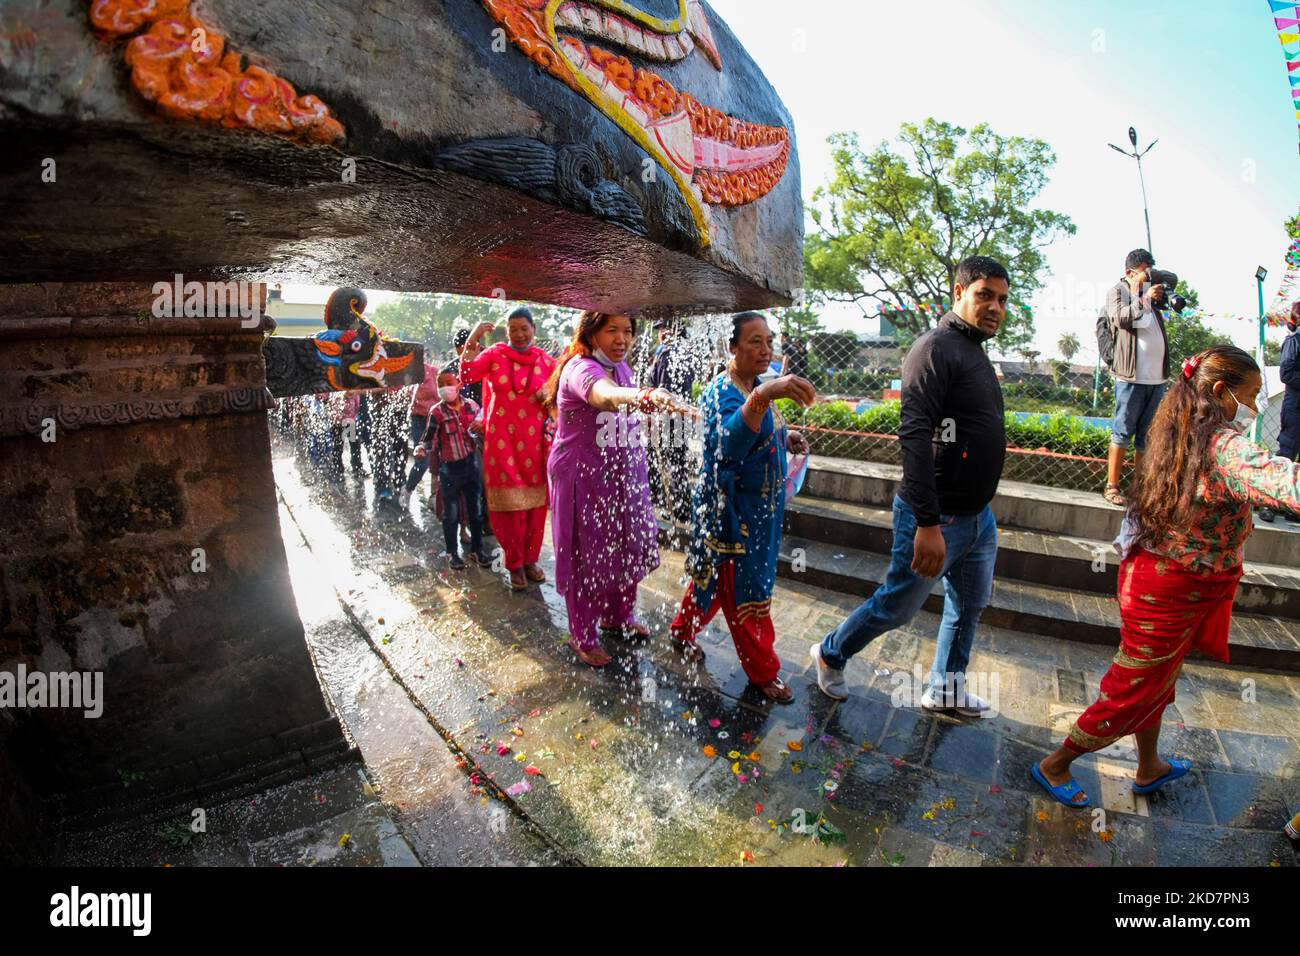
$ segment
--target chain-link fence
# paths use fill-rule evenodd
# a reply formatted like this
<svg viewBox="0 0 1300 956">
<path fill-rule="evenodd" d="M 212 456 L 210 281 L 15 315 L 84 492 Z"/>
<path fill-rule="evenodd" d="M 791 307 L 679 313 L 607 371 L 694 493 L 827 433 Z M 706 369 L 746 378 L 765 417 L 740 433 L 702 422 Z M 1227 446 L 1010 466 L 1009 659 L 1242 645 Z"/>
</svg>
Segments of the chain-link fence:
<svg viewBox="0 0 1300 956">
<path fill-rule="evenodd" d="M 1097 492 L 1105 487 L 1115 393 L 1112 375 L 1099 361 L 1091 317 L 1081 316 L 1074 326 L 1087 332 L 1061 336 L 1059 352 L 1051 358 L 1028 350 L 1015 357 L 989 353 L 1002 388 L 1007 419 L 1008 450 L 1003 479 Z M 904 351 L 891 339 L 846 331 L 778 334 L 776 356 L 767 378 L 784 372 L 805 375 L 817 389 L 818 401 L 808 409 L 783 401 L 780 408 L 788 423 L 806 435 L 815 456 L 901 464 L 899 392 Z M 730 323 L 726 314 L 681 319 L 662 329 L 642 326 L 630 361 L 641 385 L 655 381 L 694 401 L 704 385 L 727 364 Z M 1275 369 L 1267 374 L 1273 398 L 1261 417 L 1257 441 L 1275 451 L 1280 429 L 1281 390 Z M 339 412 L 330 405 L 301 400 L 295 420 L 305 439 L 319 431 L 301 425 L 315 418 L 338 421 Z M 1254 354 L 1258 340 L 1257 327 L 1242 322 L 1235 343 Z M 453 353 L 430 352 L 425 363 L 434 370 L 452 361 Z M 537 341 L 549 353 L 558 357 L 568 341 L 552 338 Z M 394 407 L 409 405 L 411 388 L 393 397 Z M 1182 355 L 1171 360 L 1171 371 L 1177 375 Z M 1133 458 L 1130 454 L 1124 472 L 1126 477 Z"/>
<path fill-rule="evenodd" d="M 1090 333 L 1087 345 L 1073 337 L 1065 343 L 1071 355 L 1012 357 L 990 354 L 1004 397 L 1008 446 L 1003 479 L 1099 492 L 1105 487 L 1115 395 L 1114 381 L 1109 369 L 1099 361 L 1095 340 Z M 803 432 L 817 455 L 900 465 L 901 451 L 897 437 L 900 422 L 901 350 L 879 340 L 842 334 L 815 334 L 787 349 L 788 357 L 778 357 L 776 364 L 805 375 L 818 389 L 818 402 L 807 410 L 785 401 L 781 409 L 789 423 Z M 1274 370 L 1272 390 L 1276 393 L 1261 417 L 1257 441 L 1275 451 L 1280 429 L 1281 393 Z M 1244 334 L 1236 344 L 1253 353 L 1256 347 Z M 1171 374 L 1178 375 L 1181 360 L 1171 362 Z M 1126 475 L 1132 463 L 1131 452 L 1124 470 Z M 1250 326 L 1249 335 L 1257 336 L 1257 330 Z"/>
</svg>

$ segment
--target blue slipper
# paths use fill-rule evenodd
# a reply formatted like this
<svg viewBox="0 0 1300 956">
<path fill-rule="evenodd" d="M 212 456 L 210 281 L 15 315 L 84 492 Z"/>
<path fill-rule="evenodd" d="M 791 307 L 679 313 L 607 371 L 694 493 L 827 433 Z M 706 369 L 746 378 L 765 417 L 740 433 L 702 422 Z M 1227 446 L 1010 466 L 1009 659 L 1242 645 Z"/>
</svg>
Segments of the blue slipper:
<svg viewBox="0 0 1300 956">
<path fill-rule="evenodd" d="M 1083 790 L 1073 777 L 1064 785 L 1052 786 L 1042 773 L 1037 763 L 1031 767 L 1032 776 L 1054 799 L 1066 806 L 1077 809 L 1091 807 L 1090 799 L 1085 798 L 1084 802 L 1078 802 L 1071 799 Z"/>
<path fill-rule="evenodd" d="M 1159 789 L 1166 784 L 1186 775 L 1192 767 L 1192 761 L 1188 759 L 1174 759 L 1170 761 L 1171 771 L 1167 774 L 1147 785 L 1140 786 L 1134 782 L 1131 789 L 1135 794 L 1144 795 L 1152 793 Z"/>
</svg>

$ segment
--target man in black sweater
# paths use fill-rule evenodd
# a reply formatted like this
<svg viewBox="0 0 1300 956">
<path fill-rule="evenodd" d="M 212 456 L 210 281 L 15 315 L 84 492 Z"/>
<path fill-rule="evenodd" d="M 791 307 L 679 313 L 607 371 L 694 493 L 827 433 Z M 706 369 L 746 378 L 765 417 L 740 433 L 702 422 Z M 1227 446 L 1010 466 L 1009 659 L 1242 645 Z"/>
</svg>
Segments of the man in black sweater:
<svg viewBox="0 0 1300 956">
<path fill-rule="evenodd" d="M 893 505 L 894 540 L 891 563 L 884 583 L 832 633 L 811 648 L 821 690 L 834 699 L 846 699 L 843 666 L 875 637 L 906 624 L 920 610 L 938 575 L 944 578 L 946 601 L 934 663 L 919 703 L 926 710 L 953 710 L 972 717 L 990 713 L 988 703 L 966 689 L 966 672 L 979 618 L 990 597 L 997 546 L 996 521 L 989 506 L 999 482 L 1007 449 L 1002 391 L 982 344 L 998 331 L 1005 315 L 1009 291 L 1009 274 L 997 260 L 978 255 L 962 261 L 955 274 L 953 310 L 914 343 L 903 363 L 901 437 L 904 478 Z"/>
</svg>

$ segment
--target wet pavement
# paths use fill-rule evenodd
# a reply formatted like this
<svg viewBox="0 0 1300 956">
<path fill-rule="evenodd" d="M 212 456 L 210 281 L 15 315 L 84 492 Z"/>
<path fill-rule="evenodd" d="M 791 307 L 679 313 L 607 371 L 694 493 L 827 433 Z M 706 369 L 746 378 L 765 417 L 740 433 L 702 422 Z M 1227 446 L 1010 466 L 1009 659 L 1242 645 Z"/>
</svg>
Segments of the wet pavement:
<svg viewBox="0 0 1300 956">
<path fill-rule="evenodd" d="M 1130 793 L 1135 754 L 1127 743 L 1077 761 L 1076 775 L 1103 810 L 1085 814 L 1055 804 L 1027 774 L 1093 697 L 1111 655 L 1104 648 L 989 628 L 981 630 L 971 670 L 986 675 L 1001 713 L 984 721 L 921 713 L 897 692 L 917 669 L 929 669 L 937 618 L 929 614 L 872 644 L 846 671 L 852 697 L 839 705 L 821 695 L 809 675 L 808 648 L 857 604 L 856 599 L 792 581 L 778 581 L 773 608 L 784 675 L 797 696 L 791 706 L 772 705 L 747 685 L 723 624 L 701 634 L 708 660 L 699 668 L 685 665 L 667 648 L 667 625 L 683 590 L 681 555 L 669 551 L 640 591 L 639 614 L 655 635 L 649 642 L 608 641 L 615 663 L 601 671 L 584 667 L 568 649 L 562 601 L 548 584 L 512 595 L 502 575 L 479 569 L 450 572 L 421 490 L 405 515 L 370 504 L 368 481 L 304 478 L 292 449 L 278 447 L 275 464 L 295 588 L 323 680 L 357 743 L 386 809 L 422 863 L 798 865 L 1295 865 L 1298 856 L 1280 828 L 1300 806 L 1300 679 L 1188 663 L 1164 725 L 1164 753 L 1194 758 L 1194 773 L 1148 798 Z"/>
</svg>

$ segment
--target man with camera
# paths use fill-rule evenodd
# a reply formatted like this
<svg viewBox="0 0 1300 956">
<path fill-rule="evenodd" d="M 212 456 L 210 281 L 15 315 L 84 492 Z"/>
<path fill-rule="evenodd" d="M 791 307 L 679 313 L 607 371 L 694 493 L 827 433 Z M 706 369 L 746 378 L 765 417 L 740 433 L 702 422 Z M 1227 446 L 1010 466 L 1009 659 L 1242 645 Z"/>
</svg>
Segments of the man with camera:
<svg viewBox="0 0 1300 956">
<path fill-rule="evenodd" d="M 1115 409 L 1108 455 L 1107 485 L 1104 494 L 1106 501 L 1124 507 L 1126 500 L 1119 487 L 1121 472 L 1129 443 L 1133 442 L 1136 468 L 1144 455 L 1148 427 L 1164 394 L 1169 374 L 1168 344 L 1163 312 L 1167 307 L 1181 311 L 1173 293 L 1178 281 L 1176 274 L 1157 270 L 1152 256 L 1146 249 L 1137 249 L 1127 255 L 1124 278 L 1108 292 L 1105 313 L 1114 345 L 1111 367 L 1115 383 Z"/>
<path fill-rule="evenodd" d="M 1280 364 L 1280 377 L 1285 388 L 1277 450 L 1277 456 L 1293 460 L 1300 460 L 1300 334 L 1297 330 L 1300 325 L 1300 301 L 1292 305 L 1286 323 L 1288 333 L 1282 344 Z M 1270 508 L 1261 508 L 1258 513 L 1260 519 L 1271 523 L 1276 515 Z M 1291 523 L 1300 523 L 1300 515 L 1289 515 Z"/>
</svg>

